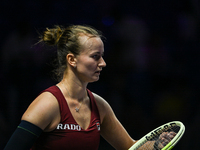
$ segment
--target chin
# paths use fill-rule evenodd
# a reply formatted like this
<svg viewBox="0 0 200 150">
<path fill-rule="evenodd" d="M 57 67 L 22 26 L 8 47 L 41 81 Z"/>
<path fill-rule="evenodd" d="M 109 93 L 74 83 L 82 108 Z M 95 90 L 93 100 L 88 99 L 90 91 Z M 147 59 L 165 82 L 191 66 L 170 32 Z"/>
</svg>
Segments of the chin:
<svg viewBox="0 0 200 150">
<path fill-rule="evenodd" d="M 96 82 L 100 79 L 99 78 L 98 76 L 97 78 L 93 79 L 90 81 L 89 82 L 89 83 Z"/>
</svg>

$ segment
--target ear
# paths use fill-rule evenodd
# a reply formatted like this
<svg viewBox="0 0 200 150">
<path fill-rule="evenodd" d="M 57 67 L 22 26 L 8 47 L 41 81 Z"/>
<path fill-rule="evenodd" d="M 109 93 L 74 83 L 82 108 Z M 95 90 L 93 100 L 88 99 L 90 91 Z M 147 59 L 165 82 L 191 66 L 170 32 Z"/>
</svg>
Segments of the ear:
<svg viewBox="0 0 200 150">
<path fill-rule="evenodd" d="M 76 58 L 74 54 L 70 53 L 68 55 L 67 53 L 66 59 L 69 65 L 73 67 L 74 68 L 76 68 Z"/>
</svg>

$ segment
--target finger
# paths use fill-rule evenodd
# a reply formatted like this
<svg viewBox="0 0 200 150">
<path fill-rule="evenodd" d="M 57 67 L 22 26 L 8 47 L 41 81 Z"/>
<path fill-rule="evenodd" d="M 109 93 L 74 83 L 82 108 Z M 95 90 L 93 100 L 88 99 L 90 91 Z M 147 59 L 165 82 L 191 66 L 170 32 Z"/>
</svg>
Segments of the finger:
<svg viewBox="0 0 200 150">
<path fill-rule="evenodd" d="M 175 134 L 168 133 L 168 135 L 167 135 L 169 139 L 173 139 L 175 136 Z"/>
<path fill-rule="evenodd" d="M 171 136 L 172 135 L 175 136 L 177 134 L 174 132 L 169 132 Z"/>
<path fill-rule="evenodd" d="M 163 146 L 165 146 L 171 141 L 165 138 L 162 138 L 161 141 L 160 141 Z"/>
<path fill-rule="evenodd" d="M 169 132 L 166 132 L 162 133 L 160 137 L 163 138 L 163 137 L 168 139 L 172 139 L 176 134 L 175 132 L 171 132 L 167 133 Z"/>
<path fill-rule="evenodd" d="M 160 135 L 159 139 L 162 140 L 160 139 L 165 138 L 169 139 L 169 137 L 168 132 L 164 132 Z"/>
</svg>

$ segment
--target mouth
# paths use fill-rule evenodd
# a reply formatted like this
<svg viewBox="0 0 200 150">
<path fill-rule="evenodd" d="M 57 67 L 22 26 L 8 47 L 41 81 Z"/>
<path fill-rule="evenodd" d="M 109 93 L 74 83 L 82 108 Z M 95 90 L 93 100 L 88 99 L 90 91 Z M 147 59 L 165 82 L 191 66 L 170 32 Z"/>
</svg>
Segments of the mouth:
<svg viewBox="0 0 200 150">
<path fill-rule="evenodd" d="M 100 71 L 96 71 L 95 73 L 100 74 Z"/>
<path fill-rule="evenodd" d="M 100 74 L 101 71 L 97 71 L 94 73 L 99 74 Z"/>
</svg>

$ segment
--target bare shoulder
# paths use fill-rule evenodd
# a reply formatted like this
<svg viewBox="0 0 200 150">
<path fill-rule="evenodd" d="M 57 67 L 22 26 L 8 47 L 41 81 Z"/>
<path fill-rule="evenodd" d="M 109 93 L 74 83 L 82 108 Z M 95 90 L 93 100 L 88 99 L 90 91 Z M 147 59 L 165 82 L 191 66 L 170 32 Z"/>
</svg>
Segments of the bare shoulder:
<svg viewBox="0 0 200 150">
<path fill-rule="evenodd" d="M 102 108 L 100 107 L 106 108 L 104 107 L 108 107 L 109 103 L 108 105 L 107 101 L 100 96 L 95 93 L 92 92 L 92 94 L 93 94 L 98 106 L 98 107 Z"/>
<path fill-rule="evenodd" d="M 30 122 L 36 125 L 42 129 L 45 130 L 51 130 L 52 127 L 55 126 L 54 123 L 59 122 L 60 118 L 59 119 L 60 115 L 59 105 L 54 95 L 49 92 L 43 92 L 31 103 L 25 112 L 22 117 L 22 120 L 25 120 Z M 56 118 L 58 119 L 55 119 Z"/>
</svg>

